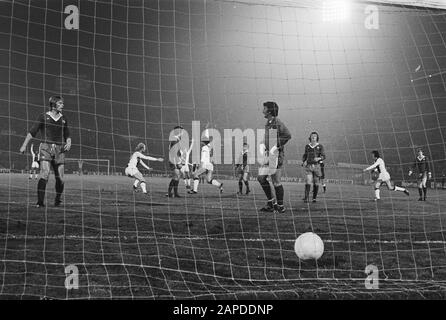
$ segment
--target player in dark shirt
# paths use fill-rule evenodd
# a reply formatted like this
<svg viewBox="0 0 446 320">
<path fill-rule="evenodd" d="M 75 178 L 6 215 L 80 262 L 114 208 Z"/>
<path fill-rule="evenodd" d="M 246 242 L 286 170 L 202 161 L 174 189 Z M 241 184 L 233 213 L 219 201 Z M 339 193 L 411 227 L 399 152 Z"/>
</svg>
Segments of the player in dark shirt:
<svg viewBox="0 0 446 320">
<path fill-rule="evenodd" d="M 427 180 L 431 178 L 431 173 L 429 169 L 429 165 L 427 157 L 423 153 L 422 149 L 417 149 L 417 156 L 410 171 L 409 172 L 409 176 L 411 176 L 413 172 L 417 171 L 417 180 L 419 195 L 418 201 L 426 201 L 427 193 Z M 424 192 L 424 197 L 422 196 Z"/>
<path fill-rule="evenodd" d="M 323 146 L 319 142 L 319 136 L 317 132 L 312 132 L 309 137 L 310 143 L 305 146 L 305 152 L 302 158 L 302 166 L 305 166 L 305 176 L 306 180 L 304 202 L 309 202 L 309 194 L 311 189 L 311 185 L 313 185 L 313 196 L 312 201 L 316 202 L 319 186 L 319 181 L 322 175 L 321 170 L 321 161 L 323 162 L 325 159 L 325 155 Z"/>
<path fill-rule="evenodd" d="M 64 170 L 65 152 L 69 151 L 71 147 L 71 140 L 68 126 L 68 122 L 66 118 L 62 113 L 64 106 L 64 101 L 62 97 L 58 96 L 53 96 L 49 98 L 50 111 L 39 115 L 38 119 L 29 131 L 20 149 L 20 153 L 24 153 L 29 142 L 33 138 L 40 132 L 41 143 L 39 148 L 40 170 L 40 177 L 37 188 L 37 197 L 38 195 L 37 207 L 44 207 L 45 192 L 50 172 L 50 164 L 55 174 L 56 181 L 55 186 L 56 191 L 55 206 L 61 205 L 61 197 L 64 187 Z"/>
<path fill-rule="evenodd" d="M 180 171 L 182 167 L 181 154 L 181 139 L 183 132 L 183 126 L 176 126 L 172 132 L 169 137 L 169 153 L 173 155 L 172 160 L 169 156 L 170 163 L 169 161 L 169 167 L 171 171 L 171 180 L 168 187 L 168 191 L 165 196 L 170 198 L 173 197 L 177 198 L 181 198 L 178 192 L 178 188 L 180 177 Z M 173 194 L 171 193 L 173 189 Z"/>
<path fill-rule="evenodd" d="M 239 188 L 238 195 L 242 195 L 243 193 L 243 184 L 245 184 L 246 188 L 246 194 L 247 196 L 250 192 L 249 183 L 248 177 L 249 179 L 249 173 L 248 154 L 249 150 L 248 149 L 249 147 L 247 143 L 243 143 L 243 151 L 238 160 L 238 162 L 236 165 L 236 176 L 237 174 L 239 180 L 238 181 Z"/>
<path fill-rule="evenodd" d="M 259 168 L 258 180 L 267 198 L 267 205 L 260 210 L 263 212 L 270 212 L 285 213 L 285 208 L 283 203 L 284 191 L 281 181 L 281 170 L 284 160 L 284 145 L 291 139 L 291 135 L 289 131 L 282 121 L 277 118 L 279 106 L 274 102 L 267 101 L 263 105 L 263 114 L 267 121 L 265 125 L 265 136 L 263 144 L 260 145 L 260 152 L 263 156 L 260 160 L 261 165 Z M 267 179 L 270 175 L 275 191 L 275 193 L 277 200 L 277 204 L 272 194 L 270 184 Z M 274 132 L 277 136 L 271 136 Z"/>
</svg>

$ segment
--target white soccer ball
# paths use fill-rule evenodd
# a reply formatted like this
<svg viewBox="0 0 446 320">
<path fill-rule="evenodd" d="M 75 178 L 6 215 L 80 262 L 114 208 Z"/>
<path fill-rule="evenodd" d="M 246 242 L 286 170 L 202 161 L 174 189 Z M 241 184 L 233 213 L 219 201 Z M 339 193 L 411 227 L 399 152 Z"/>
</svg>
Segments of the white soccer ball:
<svg viewBox="0 0 446 320">
<path fill-rule="evenodd" d="M 324 244 L 321 238 L 316 234 L 312 232 L 307 232 L 302 234 L 296 239 L 294 247 L 295 251 L 297 255 L 301 260 L 318 259 L 323 255 L 324 249 Z"/>
</svg>

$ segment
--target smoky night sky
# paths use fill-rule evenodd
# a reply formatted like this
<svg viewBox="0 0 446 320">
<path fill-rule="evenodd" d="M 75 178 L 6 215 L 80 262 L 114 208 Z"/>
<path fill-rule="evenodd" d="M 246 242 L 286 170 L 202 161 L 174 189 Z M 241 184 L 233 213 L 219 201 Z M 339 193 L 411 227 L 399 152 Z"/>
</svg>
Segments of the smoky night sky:
<svg viewBox="0 0 446 320">
<path fill-rule="evenodd" d="M 0 167 L 24 167 L 29 159 L 18 153 L 19 147 L 38 114 L 47 110 L 49 95 L 60 94 L 65 98 L 65 114 L 69 120 L 73 142 L 70 158 L 89 157 L 110 159 L 116 170 L 123 170 L 136 143 L 147 142 L 150 155 L 168 157 L 168 133 L 178 123 L 190 130 L 192 120 L 201 120 L 203 130 L 206 123 L 222 131 L 226 128 L 262 128 L 265 121 L 261 113 L 263 100 L 275 100 L 280 108 L 279 117 L 289 128 L 293 137 L 286 148 L 286 159 L 300 159 L 309 133 L 319 131 L 329 165 L 341 162 L 364 164 L 371 162 L 370 151 L 376 149 L 382 152 L 387 163 L 406 169 L 415 157 L 414 147 L 422 147 L 433 160 L 437 172 L 445 167 L 446 105 L 446 37 L 446 11 L 379 5 L 379 29 L 368 30 L 364 25 L 366 3 L 355 3 L 348 22 L 323 22 L 320 8 L 285 7 L 205 0 L 116 1 L 21 0 L 0 2 Z M 78 6 L 80 13 L 79 30 L 66 30 L 64 8 L 72 4 Z"/>
</svg>

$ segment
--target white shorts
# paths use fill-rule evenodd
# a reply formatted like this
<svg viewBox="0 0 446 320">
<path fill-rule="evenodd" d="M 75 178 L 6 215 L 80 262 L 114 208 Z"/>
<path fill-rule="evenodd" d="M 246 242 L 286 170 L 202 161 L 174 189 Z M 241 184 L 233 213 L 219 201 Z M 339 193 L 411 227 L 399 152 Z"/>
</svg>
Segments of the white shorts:
<svg viewBox="0 0 446 320">
<path fill-rule="evenodd" d="M 136 168 L 134 168 L 126 167 L 125 172 L 126 175 L 132 177 L 136 175 L 140 171 Z"/>
<path fill-rule="evenodd" d="M 35 161 L 33 161 L 31 167 L 33 170 L 34 168 L 37 169 L 39 168 L 39 163 Z"/>
<path fill-rule="evenodd" d="M 379 180 L 383 182 L 389 181 L 390 179 L 390 174 L 387 172 L 381 172 L 378 177 L 378 181 Z"/>
<path fill-rule="evenodd" d="M 180 170 L 181 173 L 189 173 L 190 171 L 189 165 L 183 165 Z"/>
<path fill-rule="evenodd" d="M 213 164 L 211 163 L 201 163 L 200 168 L 201 168 L 205 169 L 209 171 L 213 171 Z"/>
</svg>

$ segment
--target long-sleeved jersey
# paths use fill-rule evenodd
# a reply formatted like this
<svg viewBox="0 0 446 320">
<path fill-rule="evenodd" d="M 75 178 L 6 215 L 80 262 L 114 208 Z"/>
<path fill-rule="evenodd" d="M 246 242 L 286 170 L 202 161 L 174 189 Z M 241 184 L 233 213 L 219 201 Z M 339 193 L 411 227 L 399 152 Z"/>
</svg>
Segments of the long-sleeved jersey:
<svg viewBox="0 0 446 320">
<path fill-rule="evenodd" d="M 140 161 L 140 159 L 149 160 L 153 159 L 152 157 L 144 155 L 140 152 L 138 151 L 133 153 L 128 164 L 128 168 L 136 168 Z"/>
<path fill-rule="evenodd" d="M 372 170 L 376 168 L 380 174 L 388 173 L 387 172 L 387 168 L 386 170 L 385 164 L 383 160 L 384 159 L 378 158 L 375 162 L 375 163 L 368 167 L 366 170 Z"/>
<path fill-rule="evenodd" d="M 50 111 L 39 115 L 38 119 L 32 127 L 29 132 L 34 138 L 40 130 L 42 142 L 52 144 L 64 144 L 70 136 L 68 125 L 66 117 L 61 114 L 54 118 Z"/>
<path fill-rule="evenodd" d="M 204 145 L 203 145 L 201 149 L 201 158 L 200 158 L 202 166 L 204 164 L 211 164 L 211 158 L 213 154 L 212 150 L 212 146 L 211 146 L 208 144 Z"/>
<path fill-rule="evenodd" d="M 270 145 L 270 134 L 273 129 L 277 130 L 277 136 L 275 137 L 276 145 L 279 151 L 279 153 L 283 153 L 284 145 L 291 139 L 291 135 L 288 129 L 281 120 L 276 117 L 266 122 L 265 127 L 265 132 L 264 143 L 267 150 L 269 150 L 275 145 Z M 274 141 L 273 137 L 271 137 L 271 141 Z"/>
<path fill-rule="evenodd" d="M 430 172 L 429 168 L 429 164 L 426 156 L 422 156 L 424 157 L 416 157 L 416 158 L 412 166 L 411 171 L 415 172 L 415 171 L 419 173 L 419 174 L 428 173 Z"/>
<path fill-rule="evenodd" d="M 303 162 L 307 161 L 307 164 L 316 164 L 326 159 L 324 149 L 322 145 L 318 143 L 314 146 L 310 143 L 305 146 L 305 152 L 302 158 Z M 315 159 L 316 157 L 321 158 L 320 160 L 316 161 Z"/>
</svg>

